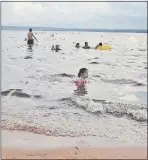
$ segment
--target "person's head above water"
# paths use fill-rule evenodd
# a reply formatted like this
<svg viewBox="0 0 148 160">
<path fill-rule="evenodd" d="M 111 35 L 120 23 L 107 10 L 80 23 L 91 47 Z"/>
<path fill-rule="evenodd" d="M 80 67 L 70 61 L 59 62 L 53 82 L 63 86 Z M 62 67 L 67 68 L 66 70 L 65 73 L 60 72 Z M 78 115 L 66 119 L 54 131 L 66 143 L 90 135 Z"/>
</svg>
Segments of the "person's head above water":
<svg viewBox="0 0 148 160">
<path fill-rule="evenodd" d="M 29 32 L 32 32 L 32 28 L 31 29 L 30 27 Z"/>
<path fill-rule="evenodd" d="M 100 41 L 99 46 L 102 46 L 102 42 L 101 43 Z"/>
<path fill-rule="evenodd" d="M 77 42 L 75 47 L 77 48 L 80 48 L 80 44 L 78 43 Z"/>
<path fill-rule="evenodd" d="M 55 48 L 58 49 L 59 49 L 59 45 L 56 45 Z"/>
<path fill-rule="evenodd" d="M 85 42 L 85 46 L 88 46 L 88 42 Z"/>
<path fill-rule="evenodd" d="M 79 70 L 78 77 L 81 78 L 88 78 L 88 69 L 84 68 L 82 68 Z"/>
</svg>

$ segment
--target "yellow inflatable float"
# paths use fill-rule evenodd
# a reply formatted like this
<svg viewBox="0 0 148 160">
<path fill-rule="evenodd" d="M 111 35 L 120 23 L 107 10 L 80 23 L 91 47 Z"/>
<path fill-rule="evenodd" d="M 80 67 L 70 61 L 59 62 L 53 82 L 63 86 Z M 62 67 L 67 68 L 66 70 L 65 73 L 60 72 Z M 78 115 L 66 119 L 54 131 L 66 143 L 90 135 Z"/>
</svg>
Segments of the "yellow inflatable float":
<svg viewBox="0 0 148 160">
<path fill-rule="evenodd" d="M 110 45 L 108 44 L 103 44 L 102 46 L 98 46 L 97 45 L 96 50 L 111 50 L 112 49 Z"/>
</svg>

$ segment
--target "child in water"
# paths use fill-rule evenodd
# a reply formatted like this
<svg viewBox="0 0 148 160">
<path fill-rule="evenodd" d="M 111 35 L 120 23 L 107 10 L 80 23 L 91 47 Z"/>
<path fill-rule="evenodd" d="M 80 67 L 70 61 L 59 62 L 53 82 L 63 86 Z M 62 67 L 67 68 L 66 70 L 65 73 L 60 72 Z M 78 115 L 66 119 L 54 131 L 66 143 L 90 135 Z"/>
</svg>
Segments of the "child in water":
<svg viewBox="0 0 148 160">
<path fill-rule="evenodd" d="M 88 69 L 84 68 L 81 68 L 79 71 L 78 75 L 79 79 L 75 81 L 76 86 L 79 87 L 84 87 L 86 83 L 86 78 L 88 78 Z"/>
<path fill-rule="evenodd" d="M 57 52 L 60 50 L 61 50 L 59 45 L 56 45 L 55 48 L 53 44 L 51 50 Z"/>
</svg>

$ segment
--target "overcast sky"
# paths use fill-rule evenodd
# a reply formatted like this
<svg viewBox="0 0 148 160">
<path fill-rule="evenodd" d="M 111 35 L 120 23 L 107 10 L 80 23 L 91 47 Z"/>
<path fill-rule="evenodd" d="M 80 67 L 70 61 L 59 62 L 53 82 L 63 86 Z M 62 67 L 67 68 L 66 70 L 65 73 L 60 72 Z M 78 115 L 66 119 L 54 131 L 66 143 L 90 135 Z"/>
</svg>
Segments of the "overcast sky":
<svg viewBox="0 0 148 160">
<path fill-rule="evenodd" d="M 100 29 L 98 28 L 107 29 L 147 29 L 147 2 L 73 2 L 33 2 L 2 2 L 2 16 L 2 25 L 25 26 L 41 26 L 46 27 L 69 28 L 95 28 Z"/>
</svg>

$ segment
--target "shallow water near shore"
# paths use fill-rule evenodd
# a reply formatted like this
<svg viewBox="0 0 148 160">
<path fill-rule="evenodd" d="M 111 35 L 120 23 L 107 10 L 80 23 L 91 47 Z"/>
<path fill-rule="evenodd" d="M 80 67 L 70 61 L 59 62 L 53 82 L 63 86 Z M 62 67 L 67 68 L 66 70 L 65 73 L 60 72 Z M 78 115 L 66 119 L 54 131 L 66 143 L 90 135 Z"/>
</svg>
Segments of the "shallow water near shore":
<svg viewBox="0 0 148 160">
<path fill-rule="evenodd" d="M 29 48 L 24 40 L 25 31 L 2 31 L 2 107 L 2 128 L 10 130 L 21 130 L 53 136 L 92 136 L 107 137 L 115 139 L 146 144 L 147 140 L 147 43 L 147 35 L 142 33 L 104 33 L 50 32 L 36 32 L 36 35 L 39 40 L 32 48 Z M 87 90 L 87 94 L 80 96 L 74 94 L 76 89 L 73 82 L 77 77 L 78 70 L 83 67 L 88 68 L 89 74 L 88 82 L 86 86 Z M 85 41 L 88 41 L 89 45 L 93 47 L 99 42 L 110 43 L 112 47 L 112 51 L 98 51 L 92 49 L 88 50 L 74 48 L 76 41 L 83 45 Z M 60 44 L 62 51 L 56 52 L 51 51 L 52 44 Z M 50 36 L 54 33 L 54 37 Z"/>
</svg>

